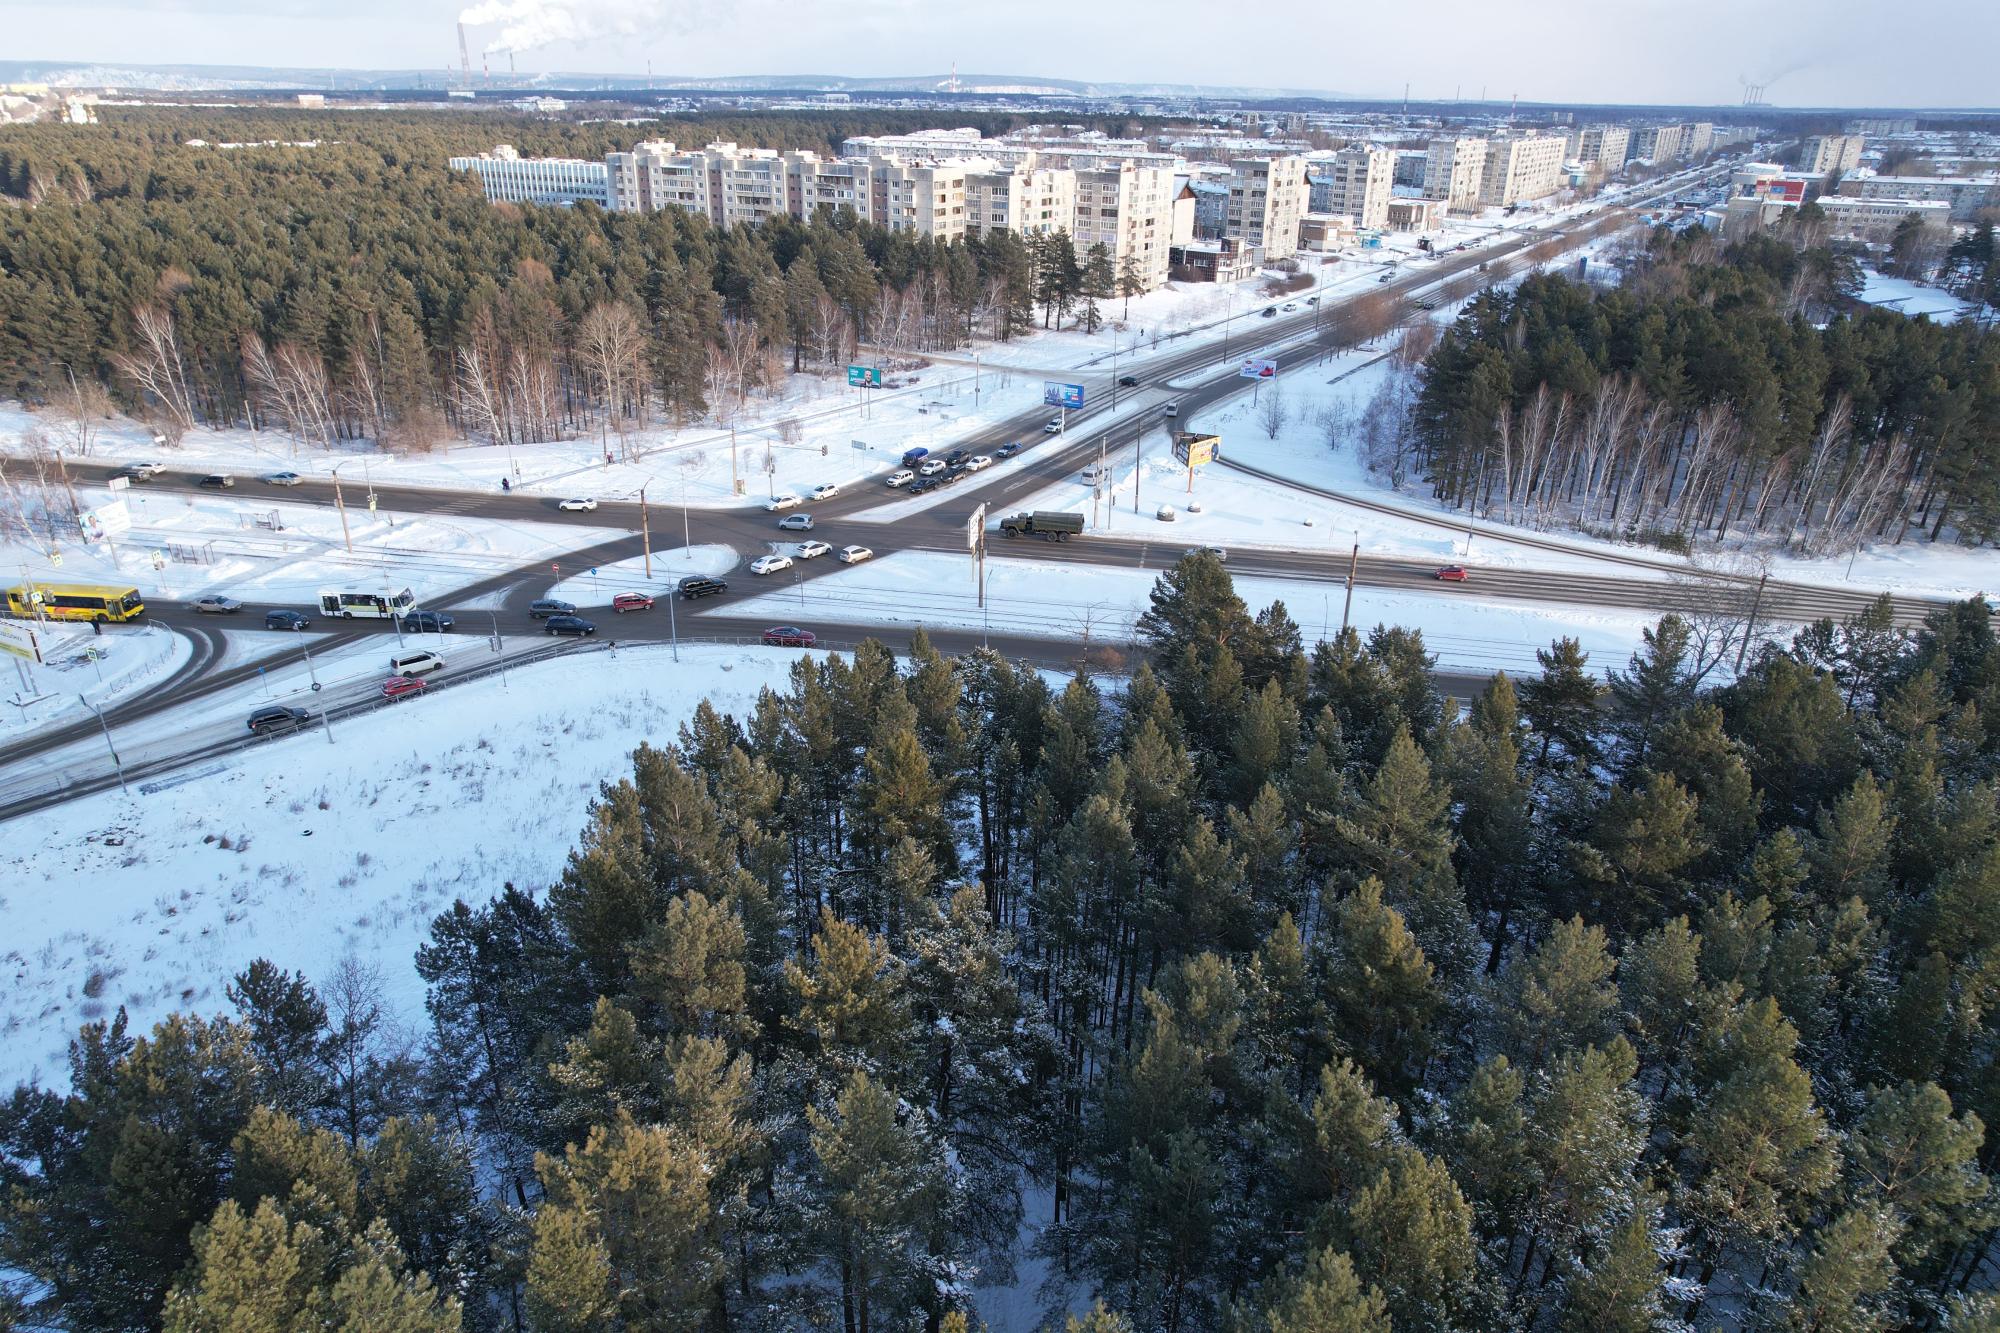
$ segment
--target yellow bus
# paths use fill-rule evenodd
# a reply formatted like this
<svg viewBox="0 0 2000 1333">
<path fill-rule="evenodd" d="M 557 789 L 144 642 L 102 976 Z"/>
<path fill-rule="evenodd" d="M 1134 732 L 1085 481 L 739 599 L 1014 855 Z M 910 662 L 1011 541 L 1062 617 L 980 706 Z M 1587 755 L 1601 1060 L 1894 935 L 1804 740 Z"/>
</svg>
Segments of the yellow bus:
<svg viewBox="0 0 2000 1333">
<path fill-rule="evenodd" d="M 106 586 L 35 583 L 6 588 L 6 609 L 9 615 L 25 618 L 44 617 L 52 620 L 126 622 L 141 616 L 146 608 L 138 589 Z"/>
</svg>

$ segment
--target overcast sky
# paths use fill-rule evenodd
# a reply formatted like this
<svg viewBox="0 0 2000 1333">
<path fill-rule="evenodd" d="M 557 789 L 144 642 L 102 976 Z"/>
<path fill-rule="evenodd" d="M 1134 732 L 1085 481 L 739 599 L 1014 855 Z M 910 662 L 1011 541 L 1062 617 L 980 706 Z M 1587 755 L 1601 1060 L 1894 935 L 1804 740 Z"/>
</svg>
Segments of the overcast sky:
<svg viewBox="0 0 2000 1333">
<path fill-rule="evenodd" d="M 1230 6 L 1210 0 L 484 0 L 470 10 L 473 49 L 516 47 L 519 69 L 676 74 L 694 76 L 789 73 L 870 76 L 964 72 L 1123 82 L 1163 82 L 1303 88 L 1372 96 L 1450 97 L 1562 101 L 1740 103 L 1743 78 L 1769 84 L 1768 100 L 1778 105 L 1993 106 L 2000 103 L 2000 0 L 1427 0 Z M 431 0 L 0 0 L 0 54 L 19 59 L 429 69 L 456 65 L 456 2 Z"/>
</svg>

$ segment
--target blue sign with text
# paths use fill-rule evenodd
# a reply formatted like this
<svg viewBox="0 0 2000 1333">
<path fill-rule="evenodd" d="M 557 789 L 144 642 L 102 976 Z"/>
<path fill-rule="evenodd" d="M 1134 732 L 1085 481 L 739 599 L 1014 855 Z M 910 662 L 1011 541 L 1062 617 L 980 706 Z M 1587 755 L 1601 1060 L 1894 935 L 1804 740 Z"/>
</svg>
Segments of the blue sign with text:
<svg viewBox="0 0 2000 1333">
<path fill-rule="evenodd" d="M 1044 402 L 1046 406 L 1056 407 L 1072 410 L 1080 410 L 1084 405 L 1084 388 L 1080 385 L 1055 382 L 1044 382 Z"/>
</svg>

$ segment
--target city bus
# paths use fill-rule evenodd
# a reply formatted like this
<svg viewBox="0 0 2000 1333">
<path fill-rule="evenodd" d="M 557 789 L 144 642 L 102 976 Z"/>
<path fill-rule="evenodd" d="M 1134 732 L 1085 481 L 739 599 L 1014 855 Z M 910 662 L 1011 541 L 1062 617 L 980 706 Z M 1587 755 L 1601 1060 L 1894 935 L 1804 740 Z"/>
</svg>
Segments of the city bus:
<svg viewBox="0 0 2000 1333">
<path fill-rule="evenodd" d="M 329 617 L 352 618 L 401 618 L 414 608 L 413 592 L 407 588 L 393 596 L 381 593 L 322 590 L 317 594 L 320 613 Z"/>
<path fill-rule="evenodd" d="M 26 618 L 40 616 L 48 620 L 126 622 L 141 616 L 145 609 L 143 598 L 136 588 L 110 586 L 33 583 L 6 588 L 6 610 L 9 615 Z"/>
</svg>

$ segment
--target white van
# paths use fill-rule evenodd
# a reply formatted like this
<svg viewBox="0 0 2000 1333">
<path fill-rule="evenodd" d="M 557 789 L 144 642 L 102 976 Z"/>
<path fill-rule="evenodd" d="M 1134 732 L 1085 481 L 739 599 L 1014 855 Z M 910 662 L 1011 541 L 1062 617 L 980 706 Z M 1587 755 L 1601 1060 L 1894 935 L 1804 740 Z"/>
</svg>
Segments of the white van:
<svg viewBox="0 0 2000 1333">
<path fill-rule="evenodd" d="M 430 651 L 419 651 L 391 657 L 391 669 L 394 674 L 407 677 L 420 677 L 443 669 L 445 665 L 444 659 L 437 653 Z"/>
</svg>

